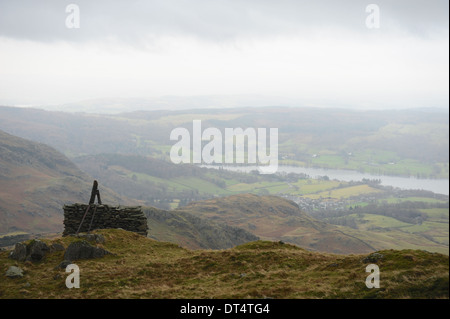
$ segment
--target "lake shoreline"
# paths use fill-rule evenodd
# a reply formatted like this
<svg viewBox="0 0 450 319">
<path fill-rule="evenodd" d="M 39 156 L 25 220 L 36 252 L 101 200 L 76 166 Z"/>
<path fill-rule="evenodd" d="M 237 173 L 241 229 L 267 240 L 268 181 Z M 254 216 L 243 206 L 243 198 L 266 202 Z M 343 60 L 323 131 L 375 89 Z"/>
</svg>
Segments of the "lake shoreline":
<svg viewBox="0 0 450 319">
<path fill-rule="evenodd" d="M 380 185 L 396 187 L 402 189 L 420 189 L 430 191 L 438 194 L 449 195 L 449 179 L 425 179 L 414 177 L 407 177 L 384 175 L 375 175 L 351 170 L 318 168 L 283 165 L 278 166 L 277 174 L 282 173 L 290 174 L 288 173 L 304 174 L 309 176 L 312 178 L 318 178 L 326 176 L 330 179 L 335 180 L 348 182 L 353 181 L 362 181 L 363 179 L 376 180 L 381 180 Z M 241 165 L 242 166 L 230 165 L 200 165 L 200 167 L 219 169 L 224 169 L 234 171 L 239 171 L 248 173 L 254 170 L 258 170 L 258 166 L 253 165 L 249 166 Z"/>
</svg>

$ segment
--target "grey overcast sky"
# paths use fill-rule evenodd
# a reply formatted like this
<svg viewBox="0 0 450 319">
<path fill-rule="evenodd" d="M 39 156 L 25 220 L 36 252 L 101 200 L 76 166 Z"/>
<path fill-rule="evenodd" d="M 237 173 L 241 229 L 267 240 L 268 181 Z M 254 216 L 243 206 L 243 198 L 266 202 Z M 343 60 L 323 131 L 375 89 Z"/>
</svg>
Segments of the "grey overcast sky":
<svg viewBox="0 0 450 319">
<path fill-rule="evenodd" d="M 289 0 L 90 0 L 0 0 L 0 104 L 15 105 L 42 105 L 66 103 L 101 98 L 153 98 L 163 96 L 250 96 L 267 97 L 271 105 L 288 103 L 292 106 L 332 106 L 376 109 L 426 107 L 448 108 L 449 98 L 449 0 L 406 1 L 402 0 L 323 0 L 311 1 Z M 380 10 L 379 28 L 367 28 L 366 19 L 370 21 L 374 11 L 366 12 L 368 4 L 376 4 Z M 73 11 L 65 12 L 70 3 L 79 7 L 80 28 L 68 28 L 65 21 L 73 22 Z M 244 97 L 242 103 L 249 103 Z"/>
</svg>

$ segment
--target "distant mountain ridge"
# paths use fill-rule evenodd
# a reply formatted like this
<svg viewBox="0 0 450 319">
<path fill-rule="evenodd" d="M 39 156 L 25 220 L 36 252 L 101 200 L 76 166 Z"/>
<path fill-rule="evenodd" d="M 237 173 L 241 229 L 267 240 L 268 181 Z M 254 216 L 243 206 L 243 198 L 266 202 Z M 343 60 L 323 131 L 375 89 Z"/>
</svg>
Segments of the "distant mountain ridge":
<svg viewBox="0 0 450 319">
<path fill-rule="evenodd" d="M 25 138 L 48 144 L 71 157 L 107 153 L 145 155 L 160 157 L 167 155 L 166 149 L 174 144 L 170 139 L 170 132 L 177 127 L 192 127 L 192 120 L 201 118 L 203 127 L 215 127 L 221 130 L 228 127 L 277 127 L 279 131 L 279 150 L 281 155 L 296 163 L 325 168 L 334 168 L 358 170 L 362 167 L 365 171 L 377 174 L 410 176 L 419 174 L 423 178 L 437 178 L 448 177 L 448 112 L 440 111 L 431 112 L 423 109 L 380 111 L 358 111 L 346 109 L 328 108 L 253 107 L 216 109 L 193 109 L 181 111 L 172 111 L 162 108 L 158 111 L 138 111 L 116 114 L 72 113 L 37 109 L 0 106 L 0 127 L 6 132 Z M 313 153 L 320 156 L 312 158 Z M 421 169 L 413 167 L 418 164 Z"/>
</svg>

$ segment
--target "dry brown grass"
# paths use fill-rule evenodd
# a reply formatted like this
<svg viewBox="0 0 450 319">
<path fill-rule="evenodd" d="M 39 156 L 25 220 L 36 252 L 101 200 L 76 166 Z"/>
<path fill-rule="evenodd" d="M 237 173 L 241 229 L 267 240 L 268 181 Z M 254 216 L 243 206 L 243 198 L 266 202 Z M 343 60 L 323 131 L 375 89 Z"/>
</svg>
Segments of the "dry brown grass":
<svg viewBox="0 0 450 319">
<path fill-rule="evenodd" d="M 170 243 L 158 242 L 130 232 L 110 229 L 96 231 L 106 238 L 103 248 L 115 253 L 99 259 L 74 261 L 80 268 L 81 288 L 69 289 L 64 285 L 67 274 L 64 269 L 54 269 L 63 259 L 63 252 L 50 253 L 42 263 L 22 263 L 7 258 L 8 252 L 0 252 L 0 298 L 206 298 L 418 298 L 448 298 L 448 256 L 420 251 L 382 251 L 384 258 L 378 262 L 381 274 L 381 289 L 368 289 L 365 285 L 367 263 L 361 261 L 366 255 L 336 255 L 311 252 L 292 245 L 265 241 L 253 242 L 226 250 L 187 250 Z M 4 273 L 10 265 L 17 265 L 26 271 L 24 277 L 19 279 L 5 278 Z M 48 239 L 47 243 L 58 241 L 66 246 L 77 238 L 72 237 Z"/>
</svg>

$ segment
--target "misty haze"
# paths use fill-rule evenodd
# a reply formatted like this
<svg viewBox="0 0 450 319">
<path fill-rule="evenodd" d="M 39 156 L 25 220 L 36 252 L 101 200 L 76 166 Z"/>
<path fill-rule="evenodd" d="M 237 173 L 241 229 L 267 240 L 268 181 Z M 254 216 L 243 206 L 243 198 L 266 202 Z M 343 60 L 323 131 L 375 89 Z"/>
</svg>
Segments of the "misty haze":
<svg viewBox="0 0 450 319">
<path fill-rule="evenodd" d="M 286 300 L 286 310 L 300 305 L 291 299 L 449 299 L 449 58 L 448 1 L 314 1 L 163 0 L 141 1 L 17 1 L 0 0 L 0 299 L 171 299 L 168 317 L 193 314 L 215 317 L 226 314 L 286 317 L 272 299 Z M 259 301 L 233 306 L 208 299 L 228 300 L 251 299 Z"/>
</svg>

